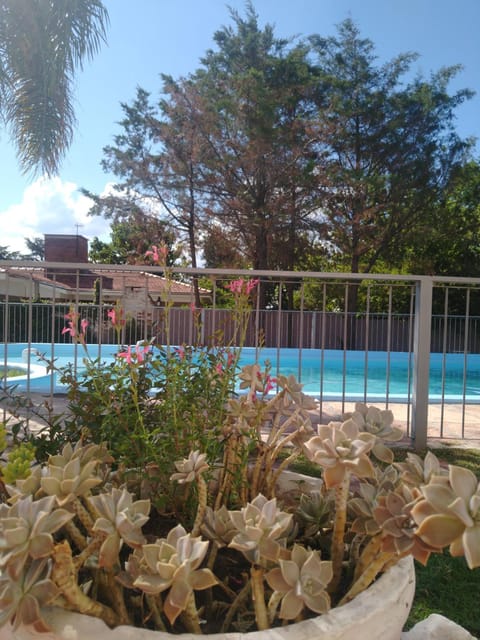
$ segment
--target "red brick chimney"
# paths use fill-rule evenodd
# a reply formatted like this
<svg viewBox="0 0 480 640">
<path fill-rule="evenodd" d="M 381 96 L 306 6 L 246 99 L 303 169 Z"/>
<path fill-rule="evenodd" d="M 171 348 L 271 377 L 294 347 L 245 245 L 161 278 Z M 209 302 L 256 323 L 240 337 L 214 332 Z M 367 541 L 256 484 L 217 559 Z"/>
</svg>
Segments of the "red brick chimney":
<svg viewBox="0 0 480 640">
<path fill-rule="evenodd" d="M 88 239 L 79 235 L 44 234 L 45 250 L 45 261 L 50 262 L 61 262 L 88 263 Z"/>
<path fill-rule="evenodd" d="M 88 264 L 88 239 L 79 235 L 44 234 L 45 248 L 45 262 L 76 263 L 83 263 Z M 50 278 L 74 288 L 93 289 L 97 280 L 101 280 L 103 287 L 112 289 L 113 284 L 111 278 L 100 276 L 89 269 L 72 269 L 67 266 L 65 268 L 59 269 L 46 269 L 46 277 Z"/>
</svg>

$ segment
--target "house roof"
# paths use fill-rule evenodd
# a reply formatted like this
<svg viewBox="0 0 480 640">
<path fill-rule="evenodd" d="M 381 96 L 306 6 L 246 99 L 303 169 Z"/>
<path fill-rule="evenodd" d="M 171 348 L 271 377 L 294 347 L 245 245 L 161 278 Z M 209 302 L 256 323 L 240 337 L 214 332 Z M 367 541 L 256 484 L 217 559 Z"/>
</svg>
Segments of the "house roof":
<svg viewBox="0 0 480 640">
<path fill-rule="evenodd" d="M 192 289 L 190 284 L 170 279 L 145 271 L 117 271 L 100 270 L 92 269 L 92 273 L 111 279 L 113 283 L 113 289 L 124 289 L 125 287 L 134 288 L 146 288 L 151 293 L 161 294 L 168 291 L 173 294 L 178 294 L 191 295 Z M 209 296 L 211 292 L 206 289 L 200 288 L 201 295 Z"/>
<path fill-rule="evenodd" d="M 190 284 L 168 279 L 162 276 L 145 271 L 122 269 L 111 270 L 98 268 L 81 269 L 81 274 L 93 278 L 103 278 L 103 294 L 113 298 L 121 296 L 126 289 L 133 290 L 146 290 L 149 295 L 160 296 L 167 293 L 180 302 L 189 302 L 192 296 L 192 288 Z M 25 285 L 29 283 L 35 283 L 39 286 L 43 285 L 42 295 L 46 297 L 46 289 L 54 289 L 58 297 L 71 297 L 73 292 L 77 293 L 77 288 L 61 281 L 61 278 L 47 277 L 44 267 L 10 267 L 0 267 L 0 273 L 13 278 L 17 281 L 23 280 Z M 22 288 L 14 287 L 10 295 L 29 296 Z M 200 294 L 203 298 L 211 296 L 211 292 L 201 287 Z M 88 290 L 88 295 L 91 296 L 91 287 L 79 288 L 80 293 Z M 0 293 L 7 293 L 0 290 Z"/>
</svg>

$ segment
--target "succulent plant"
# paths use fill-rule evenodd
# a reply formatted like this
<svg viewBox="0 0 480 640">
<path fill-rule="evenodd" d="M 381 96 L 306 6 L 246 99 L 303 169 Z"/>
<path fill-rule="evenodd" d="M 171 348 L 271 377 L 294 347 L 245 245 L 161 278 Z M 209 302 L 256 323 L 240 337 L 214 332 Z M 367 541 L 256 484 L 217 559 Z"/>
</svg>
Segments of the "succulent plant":
<svg viewBox="0 0 480 640">
<path fill-rule="evenodd" d="M 29 558 L 38 559 L 47 557 L 51 554 L 54 544 L 53 534 L 72 518 L 72 514 L 63 509 L 54 509 L 55 497 L 45 497 L 34 501 L 31 495 L 17 501 L 10 507 L 4 504 L 0 504 L 0 568 L 4 570 L 7 566 L 10 576 L 20 575 Z"/>
<path fill-rule="evenodd" d="M 8 455 L 7 463 L 3 466 L 2 471 L 3 478 L 6 484 L 12 484 L 18 479 L 25 479 L 30 475 L 32 466 L 35 459 L 35 449 L 31 443 L 22 443 L 10 451 Z"/>
<path fill-rule="evenodd" d="M 375 536 L 381 528 L 375 518 L 374 510 L 378 505 L 379 498 L 394 490 L 398 482 L 398 473 L 393 466 L 388 466 L 385 470 L 375 469 L 375 479 L 370 481 L 360 482 L 354 496 L 348 502 L 348 508 L 355 516 L 350 528 L 352 532 L 369 536 Z"/>
<path fill-rule="evenodd" d="M 51 563 L 48 559 L 38 559 L 32 561 L 28 568 L 24 568 L 17 574 L 10 565 L 0 576 L 0 627 L 8 622 L 12 623 L 13 631 L 17 631 L 22 626 L 32 627 L 38 633 L 46 632 L 50 629 L 42 617 L 41 608 L 53 602 L 60 592 L 56 585 L 49 578 Z"/>
<path fill-rule="evenodd" d="M 169 458 L 163 470 L 156 459 L 130 470 L 121 458 L 114 470 L 104 444 L 68 444 L 42 466 L 28 466 L 28 478 L 13 477 L 7 488 L 9 503 L 0 505 L 0 625 L 10 622 L 17 629 L 26 624 L 41 632 L 47 630 L 41 608 L 48 603 L 102 618 L 109 625 L 134 624 L 164 631 L 202 633 L 259 630 L 328 611 L 331 601 L 342 604 L 370 585 L 379 573 L 408 554 L 425 563 L 431 553 L 448 546 L 454 555 L 465 554 L 470 567 L 480 566 L 480 487 L 473 473 L 452 466 L 447 472 L 432 453 L 424 459 L 409 453 L 405 462 L 387 466 L 373 463 L 373 456 L 390 463 L 391 453 L 384 443 L 400 438 L 391 413 L 361 404 L 341 422 L 320 425 L 313 436 L 310 410 L 316 405 L 292 376 L 279 376 L 277 394 L 268 395 L 271 379 L 254 364 L 244 369 L 239 379 L 247 394 L 223 400 L 223 422 L 212 424 L 210 441 L 198 430 L 185 437 L 177 461 L 171 456 L 179 441 L 168 443 Z M 280 493 L 277 479 L 285 467 L 301 452 L 320 466 L 322 475 L 314 491 Z M 164 486 L 168 477 L 179 486 L 173 490 Z"/>
<path fill-rule="evenodd" d="M 59 506 L 64 506 L 78 497 L 88 495 L 90 490 L 102 483 L 102 478 L 95 473 L 98 466 L 106 457 L 105 449 L 97 445 L 84 446 L 77 444 L 74 448 L 68 443 L 59 455 L 50 456 L 45 474 L 41 478 L 40 484 L 43 491 L 48 495 L 55 496 Z"/>
<path fill-rule="evenodd" d="M 281 511 L 277 506 L 276 498 L 268 500 L 260 493 L 254 500 L 239 511 L 230 511 L 230 517 L 238 533 L 233 538 L 228 546 L 242 552 L 247 559 L 253 564 L 262 564 L 266 560 L 276 561 L 280 557 L 281 551 L 284 545 L 288 529 L 291 525 L 292 515 Z"/>
<path fill-rule="evenodd" d="M 207 507 L 201 529 L 204 536 L 210 540 L 216 542 L 217 545 L 224 546 L 229 544 L 237 532 L 228 510 L 224 504 L 217 510 Z"/>
<path fill-rule="evenodd" d="M 477 478 L 470 470 L 450 464 L 448 471 L 448 485 L 445 484 L 443 476 L 433 476 L 428 484 L 421 487 L 422 499 L 416 503 L 412 509 L 412 516 L 418 526 L 417 535 L 429 545 L 437 549 L 449 546 L 450 553 L 454 556 L 464 555 L 469 568 L 480 567 L 480 484 Z"/>
<path fill-rule="evenodd" d="M 153 544 L 147 544 L 142 547 L 142 553 L 136 555 L 134 586 L 149 594 L 157 594 L 169 589 L 168 594 L 164 602 L 164 612 L 172 625 L 182 611 L 188 611 L 191 616 L 196 617 L 191 608 L 191 598 L 194 590 L 206 589 L 216 584 L 217 580 L 209 569 L 199 567 L 207 552 L 208 542 L 192 536 L 186 532 L 182 525 L 178 525 L 169 532 L 166 539 L 159 539 Z"/>
<path fill-rule="evenodd" d="M 410 554 L 422 564 L 426 564 L 432 548 L 417 535 L 417 528 L 412 516 L 412 510 L 416 498 L 406 486 L 402 486 L 378 498 L 378 504 L 374 509 L 375 519 L 382 531 L 382 550 L 401 557 L 405 555 Z"/>
<path fill-rule="evenodd" d="M 371 434 L 375 436 L 375 442 L 372 448 L 372 453 L 381 461 L 391 465 L 394 459 L 393 451 L 384 445 L 385 442 L 396 442 L 402 439 L 403 435 L 403 431 L 399 428 L 393 425 L 394 419 L 393 412 L 387 409 L 383 410 L 373 406 L 368 406 L 362 403 L 355 403 L 355 412 L 345 415 L 356 422 L 360 430 Z"/>
<path fill-rule="evenodd" d="M 290 559 L 279 559 L 279 566 L 269 571 L 265 577 L 270 587 L 274 590 L 270 602 L 270 618 L 273 619 L 273 609 L 277 607 L 278 596 L 282 597 L 279 618 L 287 620 L 297 619 L 305 607 L 319 614 L 326 613 L 330 607 L 330 597 L 325 590 L 333 575 L 331 562 L 321 560 L 319 552 L 309 551 L 300 545 L 295 544 L 292 549 Z"/>
<path fill-rule="evenodd" d="M 406 457 L 406 461 L 395 463 L 395 467 L 401 472 L 401 478 L 403 483 L 416 487 L 429 483 L 433 476 L 437 476 L 436 482 L 440 481 L 440 476 L 443 476 L 445 483 L 448 483 L 448 470 L 442 467 L 437 457 L 429 450 L 423 459 L 418 455 L 409 451 Z"/>
<path fill-rule="evenodd" d="M 302 493 L 299 502 L 296 513 L 298 519 L 305 524 L 305 536 L 310 537 L 315 535 L 324 528 L 331 527 L 333 520 L 334 497 L 331 492 L 325 492 L 321 490 L 315 490 L 308 493 Z"/>
<path fill-rule="evenodd" d="M 124 488 L 121 490 L 113 487 L 110 493 L 102 493 L 98 495 L 89 497 L 89 501 L 93 506 L 98 515 L 93 528 L 93 532 L 100 532 L 106 536 L 100 548 L 98 566 L 111 568 L 118 562 L 120 550 L 123 542 L 134 548 L 141 547 L 146 541 L 141 529 L 149 518 L 150 500 L 141 500 L 133 501 L 132 495 Z"/>
<path fill-rule="evenodd" d="M 352 472 L 358 477 L 374 477 L 374 468 L 367 454 L 375 444 L 375 436 L 360 431 L 356 422 L 351 418 L 342 423 L 331 422 L 327 425 L 318 425 L 318 435 L 307 440 L 304 445 L 304 450 L 307 457 L 321 466 L 324 470 L 323 478 L 327 488 L 333 487 L 341 484 L 347 472 Z"/>
<path fill-rule="evenodd" d="M 283 393 L 280 393 L 278 397 L 284 407 L 288 407 L 293 401 L 297 407 L 300 407 L 305 410 L 312 410 L 316 409 L 316 404 L 315 400 L 312 396 L 305 394 L 302 390 L 304 385 L 298 382 L 294 375 L 277 375 L 277 384 Z"/>
<path fill-rule="evenodd" d="M 206 458 L 206 454 L 202 453 L 199 450 L 190 452 L 189 456 L 185 460 L 174 462 L 177 469 L 176 473 L 172 474 L 170 479 L 176 481 L 180 484 L 193 482 L 196 479 L 209 468 Z"/>
</svg>

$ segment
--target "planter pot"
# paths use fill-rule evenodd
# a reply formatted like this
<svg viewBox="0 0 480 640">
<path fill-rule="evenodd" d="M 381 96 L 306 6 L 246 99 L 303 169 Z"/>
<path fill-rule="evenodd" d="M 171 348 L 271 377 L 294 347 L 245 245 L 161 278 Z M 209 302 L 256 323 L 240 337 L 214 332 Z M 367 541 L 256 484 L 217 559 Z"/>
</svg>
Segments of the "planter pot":
<svg viewBox="0 0 480 640">
<path fill-rule="evenodd" d="M 413 559 L 407 556 L 383 575 L 368 589 L 346 605 L 333 609 L 328 614 L 283 627 L 278 627 L 270 630 L 245 633 L 212 634 L 200 636 L 185 633 L 179 637 L 185 640 L 199 640 L 200 637 L 209 640 L 399 640 L 413 600 L 415 589 L 415 577 Z M 30 633 L 25 629 L 20 629 L 14 634 L 9 627 L 0 628 L 0 640 L 80 640 L 174 640 L 176 636 L 162 632 L 158 632 L 123 626 L 110 630 L 101 620 L 59 609 L 50 609 L 45 612 L 45 618 L 53 629 L 52 633 L 39 635 Z"/>
</svg>

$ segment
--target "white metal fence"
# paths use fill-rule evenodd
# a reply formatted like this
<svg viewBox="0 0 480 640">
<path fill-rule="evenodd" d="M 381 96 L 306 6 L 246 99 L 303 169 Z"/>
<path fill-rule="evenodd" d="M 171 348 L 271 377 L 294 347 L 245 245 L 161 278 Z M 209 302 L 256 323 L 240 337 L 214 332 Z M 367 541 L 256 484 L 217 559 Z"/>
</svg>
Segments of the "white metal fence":
<svg viewBox="0 0 480 640">
<path fill-rule="evenodd" d="M 274 368 L 280 372 L 287 359 L 302 383 L 315 371 L 315 386 L 307 390 L 319 399 L 319 420 L 323 421 L 352 409 L 355 401 L 364 401 L 391 408 L 418 449 L 424 446 L 429 438 L 480 439 L 478 420 L 480 411 L 480 279 L 378 275 L 170 269 L 167 280 L 161 267 L 147 267 L 48 263 L 20 263 L 0 262 L 0 364 L 11 361 L 16 345 L 24 345 L 23 359 L 30 363 L 32 346 L 50 344 L 54 348 L 71 340 L 64 331 L 66 316 L 72 308 L 89 321 L 87 341 L 96 345 L 115 344 L 117 336 L 108 323 L 108 312 L 116 302 L 126 309 L 126 322 L 121 338 L 124 345 L 155 337 L 159 344 L 193 344 L 230 343 L 235 340 L 237 315 L 232 311 L 228 283 L 237 278 L 259 279 L 251 299 L 252 306 L 244 343 L 260 361 L 266 352 L 275 359 Z M 373 391 L 369 377 L 371 369 L 381 356 L 384 380 L 383 392 Z M 406 364 L 402 393 L 396 389 L 398 373 L 395 369 L 398 360 Z M 199 281 L 202 294 L 202 308 L 196 308 L 193 283 Z M 37 393 L 28 372 L 22 393 L 28 396 Z M 333 391 L 329 361 L 334 355 L 338 361 Z M 56 390 L 47 384 L 41 395 L 48 399 Z M 455 366 L 455 392 L 450 391 L 452 362 Z M 354 392 L 349 379 L 354 369 L 357 377 Z M 431 389 L 432 366 L 436 377 L 436 389 Z"/>
</svg>

